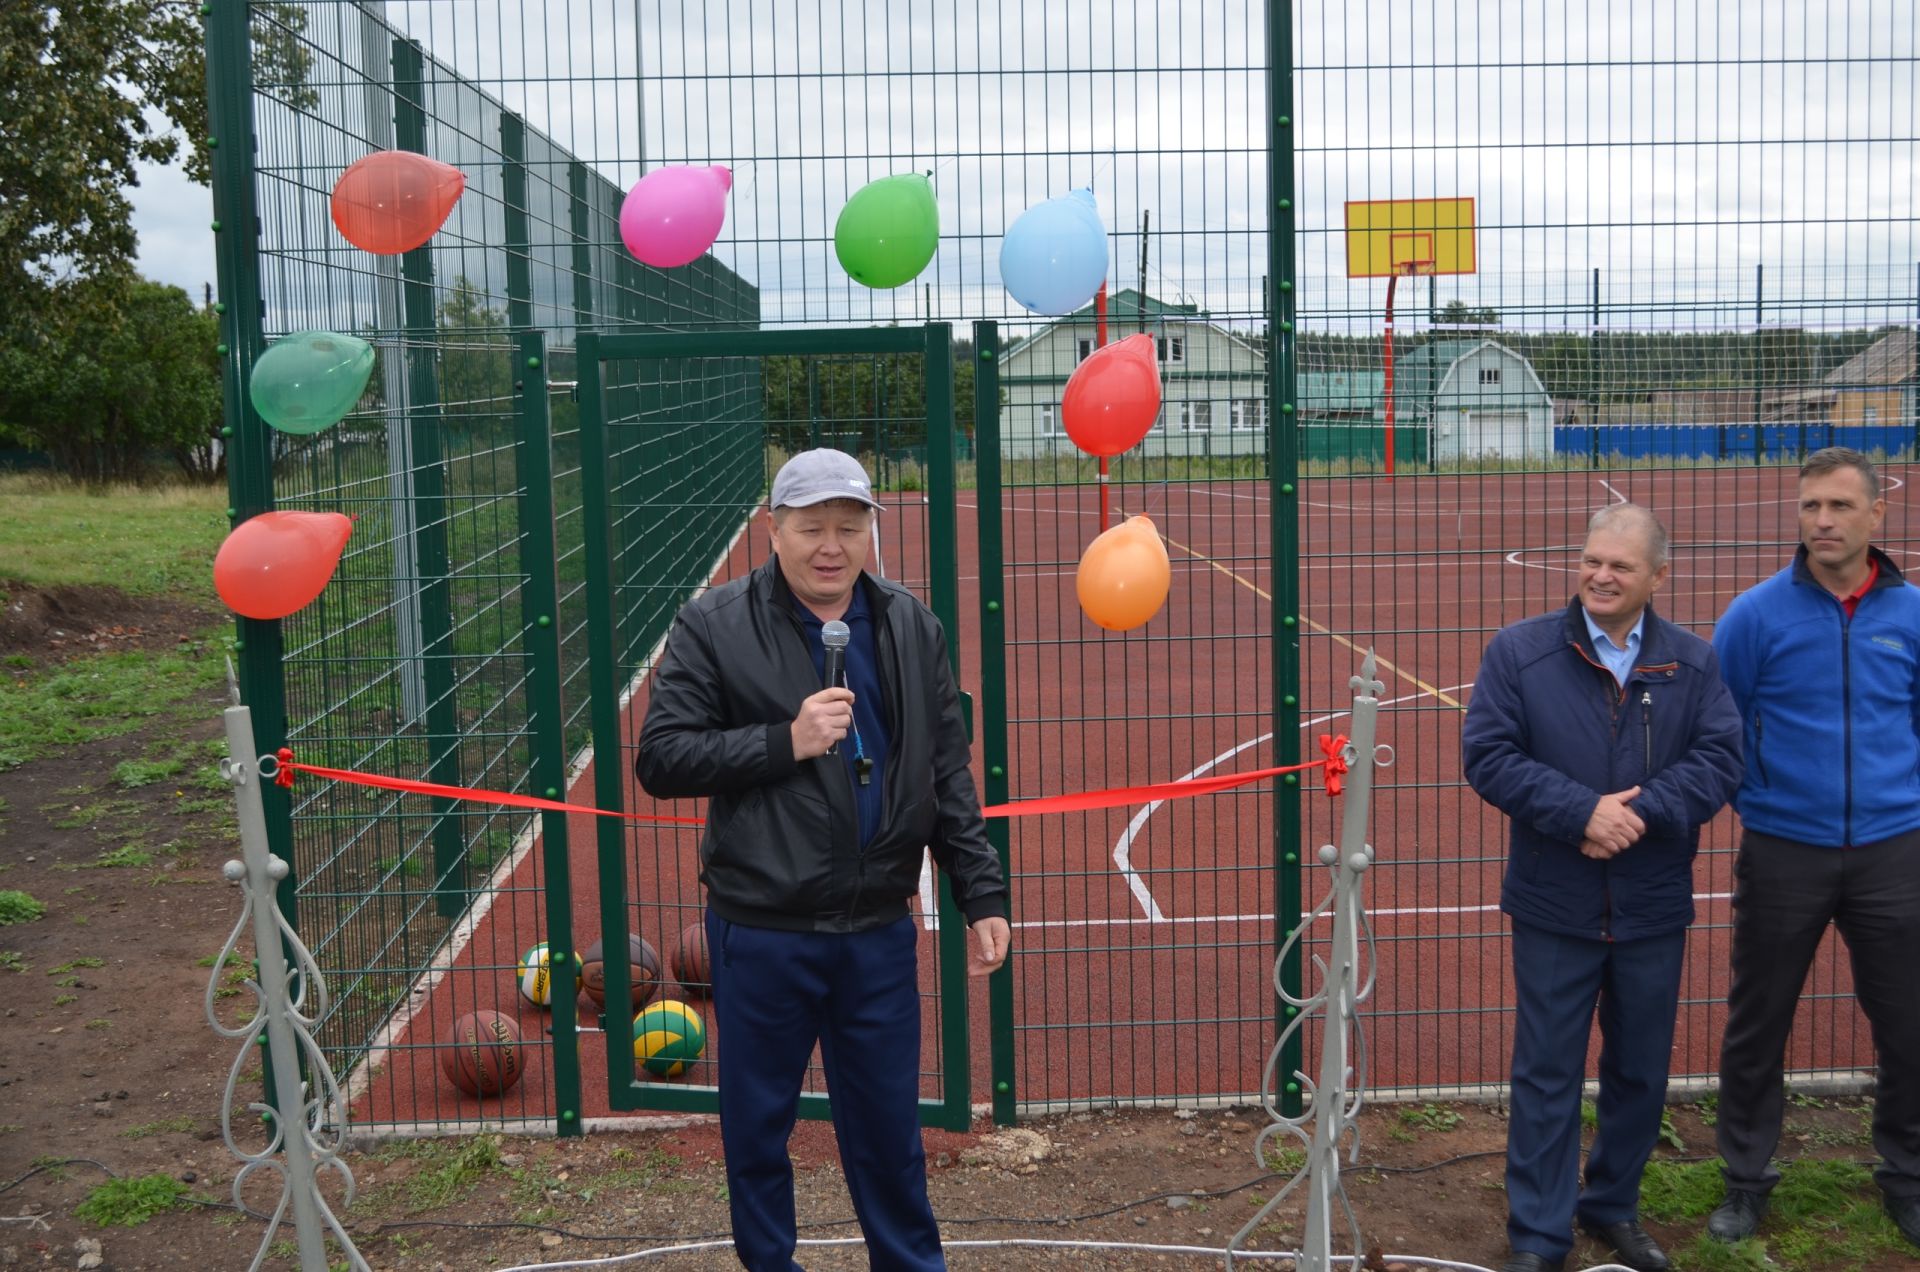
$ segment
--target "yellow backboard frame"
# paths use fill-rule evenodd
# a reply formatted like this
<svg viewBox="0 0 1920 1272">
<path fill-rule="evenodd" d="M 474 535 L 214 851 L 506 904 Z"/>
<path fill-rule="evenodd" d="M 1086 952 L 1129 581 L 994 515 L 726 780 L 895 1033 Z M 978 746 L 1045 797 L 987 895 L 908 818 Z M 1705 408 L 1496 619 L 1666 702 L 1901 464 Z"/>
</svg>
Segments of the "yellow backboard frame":
<svg viewBox="0 0 1920 1272">
<path fill-rule="evenodd" d="M 1345 204 L 1348 270 L 1349 278 L 1382 277 L 1411 274 L 1472 274 L 1477 271 L 1474 198 L 1430 198 L 1396 200 L 1350 201 Z"/>
</svg>

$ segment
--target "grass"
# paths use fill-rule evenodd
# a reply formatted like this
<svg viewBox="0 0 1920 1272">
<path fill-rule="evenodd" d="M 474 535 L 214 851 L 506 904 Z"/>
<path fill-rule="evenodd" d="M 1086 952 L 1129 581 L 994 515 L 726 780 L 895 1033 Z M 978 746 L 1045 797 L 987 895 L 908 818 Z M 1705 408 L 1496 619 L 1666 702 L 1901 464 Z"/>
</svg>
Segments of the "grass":
<svg viewBox="0 0 1920 1272">
<path fill-rule="evenodd" d="M 38 920 L 46 914 L 47 906 L 25 891 L 10 889 L 0 891 L 0 926 L 22 924 Z"/>
<path fill-rule="evenodd" d="M 1729 1246 L 1701 1234 L 1691 1243 L 1673 1251 L 1676 1264 L 1695 1272 L 1839 1272 L 1912 1262 L 1914 1252 L 1882 1209 L 1881 1194 L 1867 1167 L 1851 1161 L 1803 1160 L 1786 1165 L 1758 1238 Z M 1718 1161 L 1678 1163 L 1655 1160 L 1649 1164 L 1642 1182 L 1641 1207 L 1642 1216 L 1664 1223 L 1699 1224 L 1726 1196 Z"/>
<path fill-rule="evenodd" d="M 144 1177 L 108 1180 L 92 1190 L 76 1209 L 76 1216 L 102 1227 L 133 1227 L 169 1210 L 185 1208 L 187 1185 L 165 1174 L 151 1174 Z"/>
<path fill-rule="evenodd" d="M 195 1131 L 197 1124 L 194 1118 L 188 1115 L 181 1115 L 175 1117 L 136 1125 L 120 1132 L 120 1138 L 138 1140 L 162 1134 L 190 1134 Z"/>
<path fill-rule="evenodd" d="M 66 748 L 130 734 L 150 724 L 205 719 L 211 712 L 207 702 L 225 687 L 225 665 L 215 651 L 204 640 L 164 651 L 124 651 L 84 655 L 47 670 L 0 681 L 0 772 Z"/>
<path fill-rule="evenodd" d="M 78 969 L 98 969 L 105 966 L 105 962 L 102 958 L 88 956 L 74 959 L 49 969 L 47 975 L 55 975 L 72 971 Z"/>
<path fill-rule="evenodd" d="M 32 969 L 25 962 L 23 954 L 19 951 L 12 950 L 0 951 L 0 970 L 24 973 Z"/>
<path fill-rule="evenodd" d="M 90 488 L 40 474 L 0 475 L 0 500 L 10 511 L 0 522 L 0 554 L 9 577 L 40 588 L 68 585 L 110 586 L 132 595 L 171 595 L 217 608 L 208 564 L 228 532 L 226 492 L 215 486 L 160 486 Z"/>
<path fill-rule="evenodd" d="M 1430 1103 L 1417 1107 L 1408 1107 L 1400 1110 L 1399 1118 L 1403 1125 L 1410 1129 L 1420 1131 L 1443 1132 L 1452 1130 L 1462 1122 L 1462 1115 L 1450 1107 Z"/>
<path fill-rule="evenodd" d="M 466 1196 L 486 1176 L 500 1168 L 500 1141 L 497 1136 L 480 1135 L 464 1141 L 442 1140 L 419 1140 L 393 1145 L 377 1154 L 382 1161 L 419 1160 L 423 1164 L 403 1186 L 402 1199 L 408 1213 L 417 1213 L 446 1206 Z"/>
<path fill-rule="evenodd" d="M 177 775 L 182 769 L 185 763 L 176 757 L 162 760 L 135 760 L 123 761 L 115 766 L 114 775 L 115 782 L 125 790 L 151 785 Z"/>
</svg>

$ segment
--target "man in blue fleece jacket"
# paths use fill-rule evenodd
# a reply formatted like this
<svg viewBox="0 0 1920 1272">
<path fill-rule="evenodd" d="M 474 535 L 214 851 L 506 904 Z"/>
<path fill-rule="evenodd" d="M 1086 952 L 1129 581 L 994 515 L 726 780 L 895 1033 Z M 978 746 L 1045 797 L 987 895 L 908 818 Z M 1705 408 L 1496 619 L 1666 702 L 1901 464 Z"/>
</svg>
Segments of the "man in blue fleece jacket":
<svg viewBox="0 0 1920 1272">
<path fill-rule="evenodd" d="M 1743 823 L 1734 897 L 1733 977 L 1721 1061 L 1717 1138 L 1729 1193 L 1707 1224 L 1710 1235 L 1730 1242 L 1754 1235 L 1780 1173 L 1769 1163 L 1782 1127 L 1784 1051 L 1811 960 L 1830 922 L 1839 929 L 1851 955 L 1856 996 L 1871 1024 L 1878 1065 L 1873 1133 L 1886 1209 L 1908 1240 L 1920 1246 L 1920 1016 L 1912 980 L 1920 964 L 1920 592 L 1870 540 L 1886 509 L 1874 463 L 1857 451 L 1835 447 L 1812 454 L 1799 472 L 1798 521 L 1802 544 L 1789 566 L 1736 599 L 1716 627 L 1713 641 L 1743 722 L 1748 766 L 1734 803 Z"/>
<path fill-rule="evenodd" d="M 1692 869 L 1700 827 L 1723 807 L 1740 780 L 1739 720 L 1708 643 L 1654 614 L 1649 601 L 1668 576 L 1666 531 L 1647 509 L 1622 503 L 1595 514 L 1582 552 L 1577 596 L 1565 610 L 1521 621 L 1498 632 L 1484 654 L 1463 730 L 1464 773 L 1475 790 L 1510 818 L 1510 856 L 1500 904 L 1511 920 L 1517 998 L 1506 1176 L 1511 1272 L 1559 1272 L 1572 1246 L 1574 1223 L 1613 1247 L 1619 1262 L 1642 1272 L 1665 1272 L 1669 1258 L 1637 1221 L 1641 1175 L 1660 1132 L 1687 930 L 1694 917 Z M 1580 1096 L 1596 1009 L 1601 1033 L 1599 1124 L 1580 1187 Z"/>
</svg>

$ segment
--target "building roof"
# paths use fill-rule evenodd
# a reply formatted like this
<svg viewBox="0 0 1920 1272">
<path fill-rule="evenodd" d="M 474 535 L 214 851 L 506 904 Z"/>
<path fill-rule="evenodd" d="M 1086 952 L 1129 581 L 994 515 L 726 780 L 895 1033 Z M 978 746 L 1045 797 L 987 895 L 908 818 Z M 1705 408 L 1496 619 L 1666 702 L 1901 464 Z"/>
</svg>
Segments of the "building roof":
<svg viewBox="0 0 1920 1272">
<path fill-rule="evenodd" d="M 1913 379 L 1920 368 L 1920 341 L 1913 330 L 1903 329 L 1891 332 L 1826 376 L 1825 380 L 1828 385 L 1858 388 L 1900 384 Z"/>
<path fill-rule="evenodd" d="M 1397 401 L 1408 403 L 1419 402 L 1430 406 L 1450 371 L 1460 360 L 1489 345 L 1531 370 L 1531 365 L 1522 355 L 1490 338 L 1478 338 L 1436 341 L 1422 345 L 1406 355 L 1395 359 L 1395 393 Z M 1502 395 L 1533 394 L 1544 400 L 1550 400 L 1535 376 L 1535 382 L 1525 387 L 1503 386 Z"/>
<path fill-rule="evenodd" d="M 1115 339 L 1134 333 L 1142 314 L 1149 320 L 1198 320 L 1215 326 L 1208 313 L 1192 303 L 1172 305 L 1130 287 L 1108 296 L 1108 321 Z M 1071 313 L 1057 318 L 1010 346 L 1002 356 L 1011 359 L 1064 323 L 1093 327 L 1097 323 L 1096 302 L 1090 302 Z M 1218 329 L 1237 339 L 1242 338 L 1222 327 Z"/>
</svg>

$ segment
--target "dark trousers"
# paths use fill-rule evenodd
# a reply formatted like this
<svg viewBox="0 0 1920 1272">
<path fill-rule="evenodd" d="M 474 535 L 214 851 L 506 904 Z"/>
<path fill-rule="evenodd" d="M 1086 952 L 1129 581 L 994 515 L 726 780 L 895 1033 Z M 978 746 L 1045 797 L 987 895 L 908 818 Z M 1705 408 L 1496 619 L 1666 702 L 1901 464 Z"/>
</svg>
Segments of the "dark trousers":
<svg viewBox="0 0 1920 1272">
<path fill-rule="evenodd" d="M 1781 1178 L 1770 1162 L 1782 1129 L 1784 1056 L 1796 1009 L 1812 960 L 1830 921 L 1838 928 L 1850 955 L 1856 996 L 1870 1023 L 1878 1065 L 1872 1141 L 1882 1161 L 1875 1180 L 1891 1196 L 1920 1196 L 1920 923 L 1920 831 L 1870 846 L 1846 849 L 1810 846 L 1747 831 L 1736 862 L 1731 990 L 1721 1058 L 1717 1140 L 1728 1186 L 1766 1192 Z"/>
<path fill-rule="evenodd" d="M 1567 936 L 1515 920 L 1512 939 L 1517 996 L 1506 1181 L 1511 1249 L 1560 1260 L 1570 1252 L 1575 1214 L 1599 1224 L 1637 1219 L 1641 1176 L 1658 1136 L 1666 1093 L 1686 932 L 1619 943 Z M 1587 1161 L 1585 1188 L 1580 1187 L 1581 1094 L 1596 1008 L 1602 1040 L 1599 1068 L 1598 1127 Z"/>
<path fill-rule="evenodd" d="M 916 929 L 911 918 L 858 934 L 784 932 L 732 924 L 709 911 L 706 916 L 719 1040 L 719 1108 L 735 1248 L 741 1263 L 753 1272 L 788 1272 L 795 1264 L 796 1228 L 792 1165 L 787 1148 L 806 1071 L 816 1040 L 821 1048 L 836 1135 L 847 1182 L 872 1269 L 927 1270 L 946 1267 L 928 1197 L 919 1116 L 921 1017 L 916 968 Z"/>
</svg>

